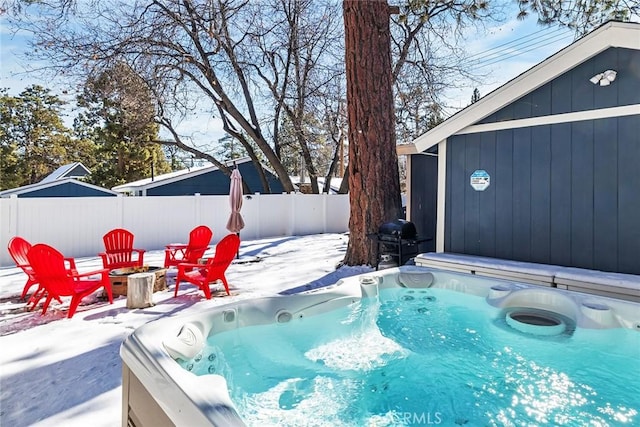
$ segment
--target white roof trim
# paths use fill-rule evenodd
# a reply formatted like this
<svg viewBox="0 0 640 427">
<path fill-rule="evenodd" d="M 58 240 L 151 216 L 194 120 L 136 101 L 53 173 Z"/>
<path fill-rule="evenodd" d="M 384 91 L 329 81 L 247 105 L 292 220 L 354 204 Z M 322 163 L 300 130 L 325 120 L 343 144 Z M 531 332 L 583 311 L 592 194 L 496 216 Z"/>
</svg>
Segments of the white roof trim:
<svg viewBox="0 0 640 427">
<path fill-rule="evenodd" d="M 580 121 L 629 116 L 636 115 L 640 115 L 640 104 L 632 104 L 623 106 L 558 114 L 553 115 L 539 116 L 523 119 L 510 120 L 492 123 L 486 123 L 469 126 L 460 130 L 456 135 L 479 133 L 502 130 L 537 126 L 544 125 L 575 122 Z"/>
<path fill-rule="evenodd" d="M 616 47 L 640 50 L 640 25 L 634 23 L 608 22 L 525 72 L 449 118 L 439 125 L 417 138 L 410 144 L 398 145 L 397 150 L 398 154 L 415 154 L 426 150 L 467 127 L 481 120 L 528 93 L 534 90 L 607 49 L 611 47 Z"/>
</svg>

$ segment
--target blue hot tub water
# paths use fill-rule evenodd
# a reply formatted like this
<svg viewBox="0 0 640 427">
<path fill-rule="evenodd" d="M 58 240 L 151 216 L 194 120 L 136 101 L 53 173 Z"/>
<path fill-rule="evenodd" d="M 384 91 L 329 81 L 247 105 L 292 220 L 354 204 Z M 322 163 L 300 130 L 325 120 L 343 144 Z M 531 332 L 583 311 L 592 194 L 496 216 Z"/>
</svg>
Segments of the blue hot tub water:
<svg viewBox="0 0 640 427">
<path fill-rule="evenodd" d="M 179 362 L 183 367 L 198 375 L 214 373 L 225 376 L 232 399 L 246 425 L 317 426 L 457 425 L 486 426 L 497 425 L 640 425 L 640 333 L 629 329 L 578 329 L 566 318 L 567 328 L 561 335 L 537 336 L 515 330 L 507 324 L 504 310 L 490 306 L 480 297 L 443 289 L 426 289 L 386 289 L 375 298 L 366 298 L 341 309 L 280 324 L 245 327 L 212 335 L 204 349 L 191 360 Z"/>
</svg>

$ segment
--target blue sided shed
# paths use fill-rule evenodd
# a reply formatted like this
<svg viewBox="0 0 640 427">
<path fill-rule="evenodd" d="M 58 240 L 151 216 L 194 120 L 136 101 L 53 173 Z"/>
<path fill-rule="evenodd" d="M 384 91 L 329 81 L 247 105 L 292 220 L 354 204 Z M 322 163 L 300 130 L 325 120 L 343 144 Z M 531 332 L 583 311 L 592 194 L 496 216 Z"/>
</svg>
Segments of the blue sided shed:
<svg viewBox="0 0 640 427">
<path fill-rule="evenodd" d="M 456 114 L 407 145 L 399 146 L 398 153 L 407 156 L 408 216 L 421 234 L 436 237 L 420 251 L 447 252 L 640 275 L 640 61 L 640 24 L 608 22 Z"/>
</svg>

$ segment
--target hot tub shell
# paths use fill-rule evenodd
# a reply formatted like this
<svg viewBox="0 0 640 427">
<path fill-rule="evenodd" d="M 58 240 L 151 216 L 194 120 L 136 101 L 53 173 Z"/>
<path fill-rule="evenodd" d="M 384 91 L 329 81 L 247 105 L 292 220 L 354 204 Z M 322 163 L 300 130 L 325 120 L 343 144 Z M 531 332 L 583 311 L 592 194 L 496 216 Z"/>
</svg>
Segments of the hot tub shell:
<svg viewBox="0 0 640 427">
<path fill-rule="evenodd" d="M 210 335 L 246 326 L 288 321 L 295 321 L 354 303 L 363 298 L 375 296 L 379 289 L 395 287 L 416 288 L 444 288 L 485 297 L 487 303 L 506 310 L 514 307 L 544 310 L 561 315 L 583 328 L 628 328 L 640 331 L 640 304 L 563 290 L 543 288 L 521 283 L 439 270 L 425 267 L 405 266 L 369 273 L 344 279 L 329 287 L 290 296 L 277 296 L 241 301 L 214 307 L 202 313 L 174 318 L 163 319 L 144 325 L 129 336 L 122 346 L 120 352 L 123 363 L 123 393 L 122 426 L 161 426 L 184 425 L 245 426 L 229 396 L 225 379 L 216 374 L 197 376 L 184 369 L 176 362 L 177 358 L 188 359 L 203 348 Z"/>
</svg>

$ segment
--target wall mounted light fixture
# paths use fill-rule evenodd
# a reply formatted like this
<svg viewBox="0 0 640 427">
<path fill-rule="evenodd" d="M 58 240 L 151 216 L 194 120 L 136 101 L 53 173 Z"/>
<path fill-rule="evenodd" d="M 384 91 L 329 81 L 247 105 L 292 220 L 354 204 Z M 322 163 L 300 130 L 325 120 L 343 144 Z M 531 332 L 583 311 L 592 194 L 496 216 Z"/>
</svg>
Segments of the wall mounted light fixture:
<svg viewBox="0 0 640 427">
<path fill-rule="evenodd" d="M 598 84 L 601 86 L 607 86 L 611 84 L 616 78 L 617 72 L 613 70 L 607 70 L 603 72 L 595 75 L 590 80 L 594 85 Z"/>
</svg>

